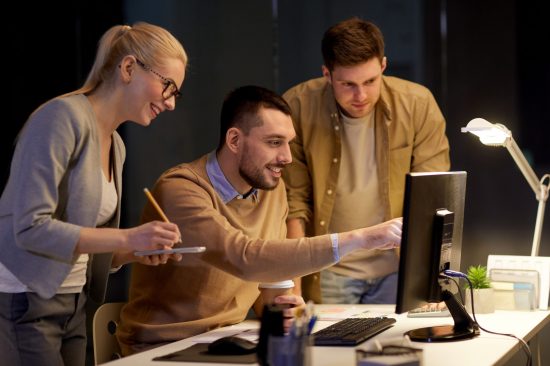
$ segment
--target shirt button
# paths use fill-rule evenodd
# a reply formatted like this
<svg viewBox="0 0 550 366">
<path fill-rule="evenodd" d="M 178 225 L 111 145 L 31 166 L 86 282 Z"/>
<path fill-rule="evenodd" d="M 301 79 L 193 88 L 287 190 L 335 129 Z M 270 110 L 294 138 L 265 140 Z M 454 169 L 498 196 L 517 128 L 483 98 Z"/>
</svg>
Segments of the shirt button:
<svg viewBox="0 0 550 366">
<path fill-rule="evenodd" d="M 325 222 L 326 221 L 322 220 L 319 222 L 319 225 L 323 227 L 324 225 L 325 227 Z"/>
<path fill-rule="evenodd" d="M 335 125 L 334 128 L 335 131 L 339 131 L 339 126 L 337 125 Z"/>
<path fill-rule="evenodd" d="M 338 162 L 338 158 L 333 158 L 332 161 L 333 163 L 337 163 Z"/>
<path fill-rule="evenodd" d="M 331 195 L 332 194 L 332 190 L 330 189 L 328 189 L 327 192 L 328 195 Z"/>
</svg>

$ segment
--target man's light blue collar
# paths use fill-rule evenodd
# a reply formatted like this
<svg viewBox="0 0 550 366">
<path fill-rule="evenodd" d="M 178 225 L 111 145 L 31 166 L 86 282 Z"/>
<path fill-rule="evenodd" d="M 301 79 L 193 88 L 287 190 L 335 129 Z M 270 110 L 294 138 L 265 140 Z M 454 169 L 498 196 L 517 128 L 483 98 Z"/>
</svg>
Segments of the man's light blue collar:
<svg viewBox="0 0 550 366">
<path fill-rule="evenodd" d="M 207 174 L 215 190 L 221 198 L 225 204 L 234 199 L 245 199 L 251 196 L 254 201 L 258 200 L 257 193 L 258 193 L 257 189 L 253 189 L 246 197 L 238 193 L 226 178 L 221 169 L 218 162 L 216 155 L 216 151 L 214 150 L 208 154 L 207 158 L 206 169 Z"/>
</svg>

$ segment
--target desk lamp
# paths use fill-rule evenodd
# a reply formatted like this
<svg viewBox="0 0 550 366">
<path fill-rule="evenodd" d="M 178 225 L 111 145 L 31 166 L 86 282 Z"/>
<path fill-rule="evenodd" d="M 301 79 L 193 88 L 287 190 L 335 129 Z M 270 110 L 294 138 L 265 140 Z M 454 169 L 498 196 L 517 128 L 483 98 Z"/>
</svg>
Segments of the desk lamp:
<svg viewBox="0 0 550 366">
<path fill-rule="evenodd" d="M 533 190 L 539 203 L 538 206 L 535 229 L 532 246 L 531 256 L 538 256 L 543 224 L 545 205 L 548 198 L 550 189 L 548 182 L 545 185 L 545 180 L 550 181 L 550 174 L 546 174 L 539 180 L 515 141 L 512 136 L 511 131 L 501 124 L 493 124 L 481 118 L 475 118 L 470 121 L 466 127 L 461 128 L 461 133 L 469 132 L 479 137 L 480 141 L 485 145 L 506 147 L 529 184 Z"/>
</svg>

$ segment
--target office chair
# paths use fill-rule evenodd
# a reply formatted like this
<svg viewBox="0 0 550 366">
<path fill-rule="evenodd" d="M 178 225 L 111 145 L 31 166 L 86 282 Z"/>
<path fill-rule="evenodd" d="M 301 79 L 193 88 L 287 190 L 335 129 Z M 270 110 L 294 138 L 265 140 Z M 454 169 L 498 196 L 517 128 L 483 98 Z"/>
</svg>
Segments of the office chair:
<svg viewBox="0 0 550 366">
<path fill-rule="evenodd" d="M 121 351 L 116 338 L 115 333 L 120 317 L 120 311 L 125 303 L 121 302 L 115 303 L 106 303 L 100 306 L 96 311 L 93 317 L 93 344 L 95 365 L 102 364 L 112 360 L 121 358 Z"/>
</svg>

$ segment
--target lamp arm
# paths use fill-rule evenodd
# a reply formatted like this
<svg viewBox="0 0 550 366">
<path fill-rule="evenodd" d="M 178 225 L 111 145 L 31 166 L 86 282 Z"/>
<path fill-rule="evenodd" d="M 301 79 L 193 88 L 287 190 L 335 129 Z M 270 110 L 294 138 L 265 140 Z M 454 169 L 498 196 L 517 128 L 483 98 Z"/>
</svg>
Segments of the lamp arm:
<svg viewBox="0 0 550 366">
<path fill-rule="evenodd" d="M 505 144 L 506 147 L 524 176 L 535 193 L 538 200 L 541 193 L 540 183 L 535 173 L 529 164 L 524 155 L 521 151 L 514 139 L 510 136 L 507 140 Z"/>
<path fill-rule="evenodd" d="M 540 243 L 541 239 L 544 217 L 545 205 L 548 198 L 550 189 L 549 185 L 545 185 L 545 180 L 550 180 L 550 174 L 545 174 L 540 181 L 539 188 L 539 194 L 536 196 L 539 202 L 536 219 L 536 222 L 533 240 L 531 256 L 538 256 Z"/>
<path fill-rule="evenodd" d="M 537 212 L 535 229 L 533 239 L 531 256 L 538 256 L 543 226 L 545 206 L 548 195 L 548 188 L 544 183 L 545 176 L 540 182 L 535 173 L 527 161 L 514 139 L 510 135 L 505 144 L 506 147 L 526 179 L 533 190 L 539 203 Z"/>
<path fill-rule="evenodd" d="M 531 256 L 538 256 L 543 227 L 544 215 L 546 200 L 541 197 L 541 199 L 539 199 L 539 203 L 537 212 L 535 229 L 533 239 L 532 247 Z M 545 186 L 541 184 L 541 190 Z"/>
</svg>

